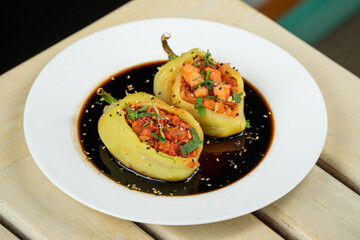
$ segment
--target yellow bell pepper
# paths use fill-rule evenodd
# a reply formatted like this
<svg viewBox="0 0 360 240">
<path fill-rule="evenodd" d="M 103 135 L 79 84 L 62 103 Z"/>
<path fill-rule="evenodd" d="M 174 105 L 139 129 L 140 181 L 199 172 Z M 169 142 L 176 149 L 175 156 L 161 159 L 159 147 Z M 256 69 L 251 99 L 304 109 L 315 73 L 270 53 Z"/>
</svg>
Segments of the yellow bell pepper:
<svg viewBox="0 0 360 240">
<path fill-rule="evenodd" d="M 203 132 L 197 121 L 187 111 L 170 106 L 163 101 L 155 97 L 145 93 L 138 93 L 132 94 L 118 101 L 106 93 L 102 92 L 102 97 L 107 101 L 112 104 L 105 110 L 98 123 L 98 131 L 101 139 L 107 148 L 115 158 L 127 167 L 132 169 L 139 173 L 149 177 L 169 181 L 180 181 L 189 177 L 199 166 L 198 161 L 203 145 L 201 142 L 197 156 L 193 158 L 187 158 L 176 156 L 174 157 L 157 151 L 153 148 L 149 149 L 149 145 L 141 141 L 126 121 L 125 110 L 125 103 L 136 103 L 140 106 L 153 106 L 154 103 L 158 109 L 162 109 L 177 115 L 195 129 L 195 131 L 203 142 Z"/>
<path fill-rule="evenodd" d="M 181 98 L 180 90 L 182 75 L 182 65 L 185 63 L 192 62 L 195 56 L 203 56 L 207 53 L 197 48 L 195 48 L 179 56 L 175 55 L 169 47 L 166 40 L 170 37 L 163 34 L 162 39 L 163 47 L 169 57 L 169 62 L 162 66 L 155 76 L 153 88 L 155 95 L 171 105 L 185 109 L 193 115 L 200 124 L 205 134 L 214 137 L 227 137 L 242 132 L 246 126 L 246 120 L 244 114 L 244 100 L 237 104 L 237 111 L 240 115 L 233 117 L 206 109 L 206 113 L 205 116 L 200 116 L 197 109 L 195 109 L 195 105 L 186 101 Z M 228 73 L 231 77 L 235 78 L 239 89 L 244 90 L 244 85 L 243 80 L 239 72 L 229 67 Z M 215 63 L 216 63 L 212 58 L 210 59 Z"/>
</svg>

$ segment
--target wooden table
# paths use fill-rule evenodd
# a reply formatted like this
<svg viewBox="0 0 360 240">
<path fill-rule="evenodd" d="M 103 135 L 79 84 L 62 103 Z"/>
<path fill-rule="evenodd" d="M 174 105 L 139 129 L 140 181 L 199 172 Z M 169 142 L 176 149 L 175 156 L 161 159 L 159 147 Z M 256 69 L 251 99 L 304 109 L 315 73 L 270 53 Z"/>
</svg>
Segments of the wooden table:
<svg viewBox="0 0 360 240">
<path fill-rule="evenodd" d="M 99 20 L 18 66 L 0 76 L 0 214 L 3 223 L 19 237 L 33 239 L 214 239 L 360 239 L 360 152 L 357 148 L 360 144 L 360 82 L 358 78 L 260 13 L 238 0 L 214 0 L 210 1 L 198 0 L 159 0 L 155 1 L 135 0 L 121 7 Z M 108 27 L 131 21 L 158 17 L 180 17 L 204 19 L 228 24 L 254 33 L 275 43 L 293 55 L 312 75 L 321 89 L 327 106 L 329 122 L 328 133 L 325 146 L 319 160 L 307 177 L 290 193 L 267 207 L 248 215 L 217 223 L 189 226 L 166 226 L 136 223 L 112 217 L 91 209 L 77 202 L 56 188 L 40 171 L 29 153 L 23 134 L 23 114 L 26 97 L 35 78 L 47 62 L 68 45 L 85 36 Z M 0 239 L 18 239 L 9 231 L 0 225 Z"/>
</svg>

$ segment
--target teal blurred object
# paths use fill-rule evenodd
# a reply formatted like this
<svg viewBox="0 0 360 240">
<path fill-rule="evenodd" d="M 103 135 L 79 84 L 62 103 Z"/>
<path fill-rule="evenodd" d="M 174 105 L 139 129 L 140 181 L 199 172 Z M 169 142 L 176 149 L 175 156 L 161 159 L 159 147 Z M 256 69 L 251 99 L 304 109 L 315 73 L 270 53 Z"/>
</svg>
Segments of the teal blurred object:
<svg viewBox="0 0 360 240">
<path fill-rule="evenodd" d="M 304 0 L 297 5 L 291 10 L 276 20 L 279 24 L 306 42 L 312 45 L 316 44 L 326 37 L 333 31 L 353 16 L 360 11 L 360 0 Z"/>
</svg>

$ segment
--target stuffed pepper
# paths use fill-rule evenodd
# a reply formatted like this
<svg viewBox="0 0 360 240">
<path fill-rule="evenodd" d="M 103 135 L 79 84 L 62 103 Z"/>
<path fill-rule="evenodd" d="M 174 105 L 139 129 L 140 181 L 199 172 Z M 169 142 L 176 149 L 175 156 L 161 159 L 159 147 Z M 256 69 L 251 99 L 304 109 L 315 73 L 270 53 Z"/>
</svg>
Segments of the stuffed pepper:
<svg viewBox="0 0 360 240">
<path fill-rule="evenodd" d="M 129 95 L 118 101 L 100 88 L 97 93 L 102 96 L 102 100 L 105 100 L 111 104 L 104 109 L 104 113 L 100 118 L 98 124 L 98 131 L 101 139 L 108 150 L 118 161 L 127 167 L 139 173 L 152 178 L 168 181 L 178 181 L 185 180 L 197 170 L 199 166 L 198 160 L 203 147 L 203 133 L 201 128 L 198 123 L 191 114 L 184 110 L 169 106 L 167 103 L 151 95 L 142 92 Z"/>
<path fill-rule="evenodd" d="M 244 99 L 245 95 L 243 79 L 237 70 L 231 68 L 229 63 L 220 63 L 215 61 L 212 57 L 209 51 L 205 52 L 197 48 L 195 48 L 179 56 L 173 53 L 167 42 L 170 36 L 164 33 L 161 38 L 163 47 L 169 58 L 169 62 L 160 68 L 155 76 L 153 89 L 156 96 L 162 99 L 169 104 L 185 109 L 193 115 L 199 122 L 205 134 L 214 137 L 227 137 L 234 134 L 240 133 L 246 128 L 246 122 L 244 114 Z"/>
</svg>

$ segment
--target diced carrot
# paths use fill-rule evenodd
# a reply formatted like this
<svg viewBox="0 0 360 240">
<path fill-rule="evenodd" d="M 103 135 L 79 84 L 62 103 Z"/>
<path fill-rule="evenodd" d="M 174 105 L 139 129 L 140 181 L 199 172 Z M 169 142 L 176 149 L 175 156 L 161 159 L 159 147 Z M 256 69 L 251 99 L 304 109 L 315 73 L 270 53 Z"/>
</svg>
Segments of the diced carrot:
<svg viewBox="0 0 360 240">
<path fill-rule="evenodd" d="M 198 88 L 194 91 L 194 95 L 197 97 L 205 97 L 203 96 L 208 95 L 208 89 L 205 87 L 200 87 L 202 88 Z"/>
<path fill-rule="evenodd" d="M 208 67 L 204 70 L 207 71 L 205 72 L 210 71 L 210 73 L 209 78 L 215 82 L 217 83 L 221 83 L 222 82 L 221 73 L 220 71 L 209 67 Z"/>
<path fill-rule="evenodd" d="M 200 81 L 204 79 L 204 77 L 201 73 L 200 75 L 200 69 L 194 66 L 190 63 L 185 63 L 182 67 L 182 75 L 186 82 L 192 87 L 197 86 L 200 82 Z"/>
<path fill-rule="evenodd" d="M 217 85 L 213 87 L 213 91 L 216 97 L 220 98 L 224 100 L 228 97 L 230 96 L 230 91 L 231 85 L 225 84 L 224 85 L 220 84 L 222 85 Z"/>
</svg>

